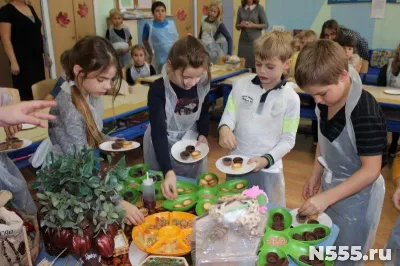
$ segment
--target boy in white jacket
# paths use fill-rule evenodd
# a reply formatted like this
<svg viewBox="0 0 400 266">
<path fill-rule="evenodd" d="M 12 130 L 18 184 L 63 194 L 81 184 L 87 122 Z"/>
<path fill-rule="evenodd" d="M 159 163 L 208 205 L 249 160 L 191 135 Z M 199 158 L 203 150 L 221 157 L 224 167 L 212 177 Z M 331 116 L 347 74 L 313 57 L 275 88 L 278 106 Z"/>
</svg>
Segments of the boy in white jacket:
<svg viewBox="0 0 400 266">
<path fill-rule="evenodd" d="M 300 110 L 300 101 L 297 93 L 293 90 L 294 84 L 286 82 L 282 73 L 290 67 L 292 51 L 291 44 L 292 37 L 286 33 L 272 30 L 255 41 L 256 76 L 247 76 L 235 82 L 219 126 L 220 138 L 219 142 L 222 147 L 231 149 L 230 154 L 251 157 L 250 163 L 257 163 L 254 172 L 241 176 L 227 176 L 227 179 L 238 177 L 250 180 L 250 186 L 257 185 L 266 192 L 272 203 L 285 206 L 285 190 L 282 159 L 293 147 L 299 122 Z"/>
</svg>

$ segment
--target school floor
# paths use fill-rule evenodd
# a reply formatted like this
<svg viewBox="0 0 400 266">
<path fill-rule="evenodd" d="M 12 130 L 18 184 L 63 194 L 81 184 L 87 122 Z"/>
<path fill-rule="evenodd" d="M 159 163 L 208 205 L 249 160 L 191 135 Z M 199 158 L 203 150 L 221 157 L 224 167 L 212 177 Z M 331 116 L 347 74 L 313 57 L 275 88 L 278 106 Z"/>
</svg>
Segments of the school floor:
<svg viewBox="0 0 400 266">
<path fill-rule="evenodd" d="M 290 153 L 283 158 L 284 166 L 284 173 L 286 185 L 286 195 L 287 207 L 291 209 L 299 207 L 304 201 L 301 194 L 303 186 L 310 174 L 312 169 L 315 152 L 315 147 L 312 143 L 312 137 L 309 131 L 310 126 L 308 121 L 301 121 L 301 126 L 297 135 L 296 144 Z M 374 247 L 375 248 L 383 248 L 387 241 L 399 213 L 395 208 L 391 200 L 394 190 L 394 186 L 391 180 L 391 168 L 392 160 L 388 165 L 383 168 L 382 173 L 386 182 L 386 191 L 383 209 Z M 216 135 L 216 129 L 218 125 L 216 122 L 211 122 L 211 127 L 209 139 L 210 152 L 208 156 L 208 170 L 217 174 L 223 180 L 225 175 L 218 171 L 215 166 L 216 160 L 229 152 L 220 147 Z M 127 153 L 127 165 L 130 166 L 143 161 L 142 149 L 138 149 Z M 35 178 L 34 171 L 30 168 L 25 168 L 21 170 L 28 182 Z M 368 262 L 364 265 L 384 265 L 378 261 Z"/>
</svg>

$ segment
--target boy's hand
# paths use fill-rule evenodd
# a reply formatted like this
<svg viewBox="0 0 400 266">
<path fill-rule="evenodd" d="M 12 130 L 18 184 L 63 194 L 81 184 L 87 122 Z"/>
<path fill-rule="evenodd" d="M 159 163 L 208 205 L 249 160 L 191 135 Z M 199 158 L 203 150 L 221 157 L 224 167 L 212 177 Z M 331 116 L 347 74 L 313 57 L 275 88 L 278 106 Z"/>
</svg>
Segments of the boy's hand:
<svg viewBox="0 0 400 266">
<path fill-rule="evenodd" d="M 268 160 L 264 157 L 254 157 L 256 158 L 251 158 L 248 162 L 248 164 L 256 163 L 256 166 L 254 170 L 252 171 L 256 172 L 261 171 L 259 170 L 263 169 L 268 166 Z"/>
<path fill-rule="evenodd" d="M 219 131 L 220 136 L 219 141 L 220 146 L 224 148 L 227 148 L 232 150 L 236 148 L 237 144 L 236 139 L 232 131 L 226 126 L 222 126 Z"/>
<path fill-rule="evenodd" d="M 299 214 L 307 216 L 316 214 L 320 214 L 324 212 L 327 208 L 329 205 L 329 200 L 326 195 L 328 195 L 325 193 L 321 193 L 317 195 L 310 198 L 299 208 L 298 212 Z"/>
<path fill-rule="evenodd" d="M 201 134 L 198 138 L 197 142 L 195 146 L 197 147 L 202 143 L 206 144 L 208 147 L 208 141 L 206 137 L 202 135 Z"/>
<path fill-rule="evenodd" d="M 315 177 L 311 176 L 308 180 L 306 184 L 304 185 L 302 194 L 304 199 L 306 199 L 306 200 L 319 193 L 319 192 L 321 188 L 321 177 Z"/>
<path fill-rule="evenodd" d="M 140 224 L 144 222 L 144 217 L 141 211 L 134 205 L 124 200 L 123 199 L 120 203 L 120 205 L 124 210 L 126 214 L 126 216 L 125 218 L 127 223 L 135 225 Z"/>
<path fill-rule="evenodd" d="M 174 199 L 178 196 L 176 188 L 176 179 L 177 179 L 174 171 L 172 170 L 171 170 L 166 173 L 164 181 L 162 182 L 161 189 L 164 196 L 168 199 Z"/>
<path fill-rule="evenodd" d="M 394 193 L 392 199 L 392 200 L 395 206 L 399 211 L 400 209 L 400 184 L 399 186 L 400 179 L 396 179 L 398 180 L 397 183 L 397 188 Z"/>
</svg>

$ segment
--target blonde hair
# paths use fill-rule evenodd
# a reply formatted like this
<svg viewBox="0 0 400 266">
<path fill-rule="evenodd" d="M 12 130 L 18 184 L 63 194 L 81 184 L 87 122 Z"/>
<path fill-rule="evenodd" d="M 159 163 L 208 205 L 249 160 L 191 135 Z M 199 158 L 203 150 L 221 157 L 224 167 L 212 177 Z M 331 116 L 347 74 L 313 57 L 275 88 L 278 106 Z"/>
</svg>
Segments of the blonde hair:
<svg viewBox="0 0 400 266">
<path fill-rule="evenodd" d="M 291 35 L 287 32 L 275 31 L 275 30 L 265 34 L 259 38 L 254 42 L 254 48 L 255 56 L 260 58 L 262 60 L 270 59 L 275 57 L 279 58 L 283 63 L 290 58 L 293 52 L 292 43 L 293 39 Z"/>
<path fill-rule="evenodd" d="M 218 3 L 211 3 L 208 7 L 208 11 L 209 13 L 210 9 L 214 7 L 218 9 L 218 14 L 216 20 L 217 21 L 221 19 L 221 12 L 222 14 L 220 6 Z"/>
<path fill-rule="evenodd" d="M 312 30 L 303 30 L 301 33 L 301 37 L 299 38 L 313 38 L 312 42 L 313 41 L 316 41 L 317 39 L 317 34 Z"/>
<path fill-rule="evenodd" d="M 119 16 L 123 17 L 123 16 L 122 12 L 118 9 L 116 8 L 114 8 L 110 10 L 109 13 L 109 18 L 111 18 L 118 15 Z"/>
<path fill-rule="evenodd" d="M 298 86 L 304 89 L 306 89 L 311 86 L 320 85 L 324 86 L 336 84 L 343 70 L 348 71 L 348 61 L 342 47 L 333 40 L 323 40 L 319 40 L 315 42 L 309 43 L 302 49 L 298 56 L 295 68 L 295 79 Z"/>
</svg>

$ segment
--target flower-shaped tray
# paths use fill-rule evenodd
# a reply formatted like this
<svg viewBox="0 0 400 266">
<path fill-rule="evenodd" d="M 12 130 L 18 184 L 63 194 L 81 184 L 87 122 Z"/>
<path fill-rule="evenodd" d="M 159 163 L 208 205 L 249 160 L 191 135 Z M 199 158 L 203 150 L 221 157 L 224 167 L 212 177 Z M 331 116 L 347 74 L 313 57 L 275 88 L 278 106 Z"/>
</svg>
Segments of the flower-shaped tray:
<svg viewBox="0 0 400 266">
<path fill-rule="evenodd" d="M 162 212 L 145 217 L 145 222 L 142 224 L 134 227 L 132 231 L 132 238 L 137 247 L 142 250 L 153 255 L 176 256 L 183 256 L 191 251 L 191 245 L 190 247 L 192 228 L 196 218 L 193 214 L 181 212 Z"/>
<path fill-rule="evenodd" d="M 289 255 L 298 265 L 305 266 L 312 265 L 299 260 L 301 256 L 309 256 L 309 251 L 310 247 L 319 244 L 328 238 L 331 232 L 330 228 L 321 224 L 303 224 L 292 228 L 292 217 L 289 211 L 283 208 L 274 208 L 269 210 L 269 214 L 266 231 L 262 243 L 261 250 L 259 254 L 258 265 L 261 266 L 267 265 L 267 259 L 266 257 L 268 253 L 273 252 L 278 254 L 279 258 L 288 258 Z M 312 232 L 317 228 L 323 228 L 325 232 L 325 237 L 310 241 L 302 241 L 293 239 L 293 235 L 297 234 L 301 235 L 305 232 Z M 284 219 L 283 222 L 285 228 L 281 231 L 272 230 L 273 218 L 276 213 L 282 214 Z M 328 266 L 332 266 L 334 262 L 332 261 L 324 260 L 322 265 Z"/>
</svg>

